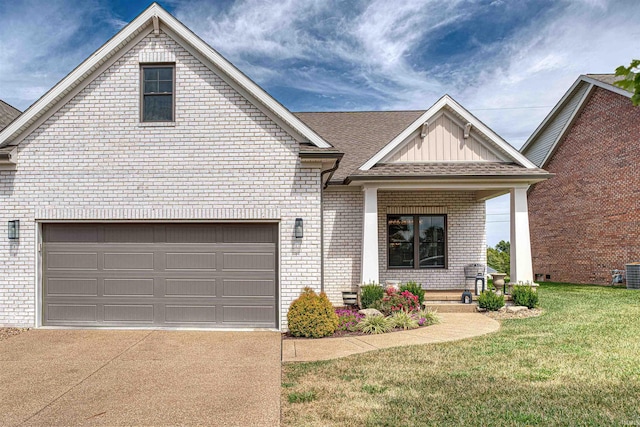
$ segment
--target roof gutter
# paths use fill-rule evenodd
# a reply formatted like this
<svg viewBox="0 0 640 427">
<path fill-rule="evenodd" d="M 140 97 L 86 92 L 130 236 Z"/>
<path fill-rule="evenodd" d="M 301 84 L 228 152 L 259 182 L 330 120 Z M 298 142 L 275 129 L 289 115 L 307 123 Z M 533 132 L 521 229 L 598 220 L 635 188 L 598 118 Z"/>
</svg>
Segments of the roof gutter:
<svg viewBox="0 0 640 427">
<path fill-rule="evenodd" d="M 552 173 L 548 173 L 546 174 L 524 175 L 493 175 L 489 176 L 483 175 L 458 175 L 456 176 L 448 175 L 410 176 L 374 176 L 360 175 L 350 176 L 345 179 L 344 184 L 347 185 L 352 182 L 365 181 L 391 181 L 395 180 L 410 181 L 436 181 L 451 180 L 455 181 L 468 180 L 478 181 L 476 180 L 486 180 L 490 181 L 501 180 L 515 180 L 531 182 L 538 182 L 546 180 L 556 175 Z"/>
<path fill-rule="evenodd" d="M 0 149 L 0 166 L 9 166 L 13 167 L 17 164 L 17 160 L 14 153 L 15 149 L 15 147 L 7 147 L 11 149 L 4 148 L 6 149 Z"/>
</svg>

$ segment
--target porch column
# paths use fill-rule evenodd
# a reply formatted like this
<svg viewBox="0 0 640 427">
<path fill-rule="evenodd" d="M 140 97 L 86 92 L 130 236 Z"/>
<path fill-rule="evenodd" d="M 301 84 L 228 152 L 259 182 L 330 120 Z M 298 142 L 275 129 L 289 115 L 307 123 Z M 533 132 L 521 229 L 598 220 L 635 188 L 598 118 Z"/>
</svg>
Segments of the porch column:
<svg viewBox="0 0 640 427">
<path fill-rule="evenodd" d="M 528 216 L 527 193 L 528 187 L 523 188 L 510 188 L 510 218 L 511 222 L 510 239 L 510 262 L 511 272 L 510 279 L 512 283 L 525 282 L 533 283 L 533 275 L 531 251 L 529 224 Z"/>
<path fill-rule="evenodd" d="M 379 282 L 378 224 L 377 197 L 377 188 L 364 188 L 363 225 L 361 283 L 365 284 L 371 282 Z"/>
</svg>

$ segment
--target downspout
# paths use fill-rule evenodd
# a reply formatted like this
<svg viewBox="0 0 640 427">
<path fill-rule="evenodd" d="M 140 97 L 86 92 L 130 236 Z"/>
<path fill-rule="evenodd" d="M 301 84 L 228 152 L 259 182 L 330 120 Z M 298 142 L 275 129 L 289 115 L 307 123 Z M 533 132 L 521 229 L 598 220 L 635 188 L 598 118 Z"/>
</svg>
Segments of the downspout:
<svg viewBox="0 0 640 427">
<path fill-rule="evenodd" d="M 330 180 L 335 172 L 338 168 L 340 163 L 341 158 L 337 158 L 335 164 L 333 167 L 329 169 L 321 171 L 320 179 L 321 193 L 321 234 L 321 292 L 324 292 L 324 230 L 324 189 L 326 189 Z M 323 185 L 323 178 L 326 173 L 330 173 L 330 175 L 328 176 L 326 184 Z"/>
</svg>

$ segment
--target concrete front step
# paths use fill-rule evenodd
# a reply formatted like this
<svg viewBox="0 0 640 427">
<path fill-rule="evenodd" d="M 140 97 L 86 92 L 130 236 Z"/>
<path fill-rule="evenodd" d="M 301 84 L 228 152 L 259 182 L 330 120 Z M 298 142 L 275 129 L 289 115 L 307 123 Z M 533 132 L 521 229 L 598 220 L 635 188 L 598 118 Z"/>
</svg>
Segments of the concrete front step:
<svg viewBox="0 0 640 427">
<path fill-rule="evenodd" d="M 461 300 L 463 290 L 461 289 L 459 290 L 437 290 L 431 291 L 427 290 L 425 293 L 425 302 L 433 303 L 452 302 L 460 302 Z M 472 292 L 472 299 L 474 302 L 477 301 L 478 296 Z M 505 295 L 505 301 L 511 301 L 511 295 Z"/>
</svg>

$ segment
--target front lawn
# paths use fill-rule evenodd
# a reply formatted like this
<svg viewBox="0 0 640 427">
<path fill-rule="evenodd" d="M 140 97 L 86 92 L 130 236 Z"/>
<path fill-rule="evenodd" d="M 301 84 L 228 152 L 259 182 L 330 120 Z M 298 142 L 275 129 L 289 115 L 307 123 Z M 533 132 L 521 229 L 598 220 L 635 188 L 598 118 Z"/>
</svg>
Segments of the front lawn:
<svg viewBox="0 0 640 427">
<path fill-rule="evenodd" d="M 413 426 L 420 425 L 640 425 L 640 291 L 612 288 L 546 283 L 539 290 L 543 315 L 535 318 L 504 321 L 500 331 L 491 335 L 453 343 L 393 348 L 326 362 L 286 364 L 284 368 L 282 393 L 283 425 Z"/>
</svg>

